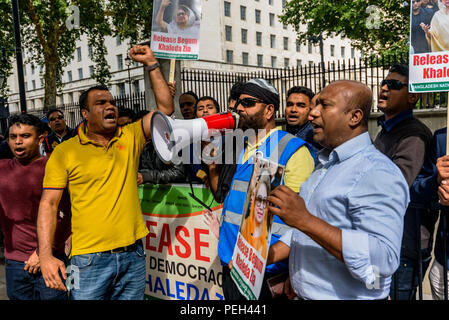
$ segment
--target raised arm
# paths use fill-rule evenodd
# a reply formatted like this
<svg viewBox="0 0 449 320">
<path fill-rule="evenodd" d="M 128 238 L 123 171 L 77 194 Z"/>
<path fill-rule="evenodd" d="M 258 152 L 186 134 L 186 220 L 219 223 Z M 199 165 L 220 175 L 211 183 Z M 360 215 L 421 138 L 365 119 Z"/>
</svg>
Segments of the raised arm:
<svg viewBox="0 0 449 320">
<path fill-rule="evenodd" d="M 163 32 L 167 32 L 167 27 L 165 22 L 163 19 L 166 7 L 170 5 L 172 1 L 168 0 L 162 0 L 158 13 L 156 17 L 156 22 L 161 28 Z"/>
<path fill-rule="evenodd" d="M 141 63 L 149 67 L 149 77 L 156 101 L 157 109 L 167 115 L 171 115 L 174 111 L 174 106 L 173 99 L 166 81 L 158 65 L 156 68 L 156 63 L 158 62 L 149 46 L 145 45 L 136 45 L 129 50 L 129 55 L 133 60 Z M 150 137 L 150 125 L 152 112 L 142 118 L 145 133 L 148 138 Z"/>
<path fill-rule="evenodd" d="M 56 227 L 58 207 L 61 197 L 63 193 L 63 189 L 44 189 L 41 199 L 39 207 L 37 223 L 37 228 L 40 264 L 42 273 L 46 286 L 54 289 L 66 291 L 66 287 L 62 282 L 59 276 L 59 271 L 66 280 L 66 271 L 64 262 L 54 257 L 52 251 L 52 246 Z"/>
</svg>

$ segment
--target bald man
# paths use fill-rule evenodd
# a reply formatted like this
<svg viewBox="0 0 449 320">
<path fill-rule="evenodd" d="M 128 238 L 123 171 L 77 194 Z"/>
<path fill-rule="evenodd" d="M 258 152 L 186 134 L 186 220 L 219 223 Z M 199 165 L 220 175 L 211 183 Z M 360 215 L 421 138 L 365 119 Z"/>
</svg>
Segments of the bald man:
<svg viewBox="0 0 449 320">
<path fill-rule="evenodd" d="M 289 257 L 289 272 L 292 291 L 287 290 L 291 297 L 296 296 L 300 299 L 332 300 L 367 299 L 371 300 L 386 299 L 389 293 L 391 276 L 398 267 L 404 214 L 409 201 L 408 185 L 400 170 L 393 162 L 374 147 L 368 133 L 368 120 L 372 102 L 372 94 L 369 88 L 360 83 L 352 81 L 336 81 L 324 88 L 317 98 L 316 104 L 309 113 L 309 118 L 314 128 L 314 140 L 325 148 L 318 153 L 319 163 L 312 175 L 302 185 L 299 195 L 285 186 L 281 186 L 273 190 L 268 198 L 270 212 L 278 216 L 288 225 L 294 228 L 288 232 L 270 249 L 268 263 Z"/>
</svg>

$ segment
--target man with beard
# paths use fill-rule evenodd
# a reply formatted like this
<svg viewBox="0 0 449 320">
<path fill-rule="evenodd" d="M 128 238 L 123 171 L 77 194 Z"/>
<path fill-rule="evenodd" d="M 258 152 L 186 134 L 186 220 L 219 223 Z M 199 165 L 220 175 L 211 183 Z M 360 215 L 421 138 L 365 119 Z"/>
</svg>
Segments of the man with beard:
<svg viewBox="0 0 449 320">
<path fill-rule="evenodd" d="M 280 99 L 277 90 L 267 81 L 263 79 L 253 79 L 240 86 L 240 95 L 235 105 L 235 110 L 239 115 L 239 129 L 244 130 L 243 149 L 237 145 L 237 150 L 242 150 L 239 155 L 239 159 L 230 190 L 225 199 L 222 211 L 222 224 L 220 228 L 218 251 L 223 268 L 223 292 L 226 300 L 238 300 L 245 299 L 235 284 L 230 275 L 231 260 L 239 229 L 247 193 L 251 191 L 249 185 L 254 166 L 251 158 L 256 152 L 264 158 L 274 162 L 285 167 L 285 177 L 280 183 L 299 193 L 300 186 L 308 177 L 314 169 L 314 160 L 307 146 L 304 141 L 286 132 L 275 126 L 275 112 L 279 109 Z M 283 261 L 267 266 L 259 299 L 263 300 L 273 298 L 266 280 L 287 271 L 287 259 Z M 275 217 L 272 227 L 271 244 L 277 243 L 282 233 L 289 229 L 279 218 Z M 210 175 L 220 173 L 212 169 L 213 163 L 209 168 Z"/>
</svg>

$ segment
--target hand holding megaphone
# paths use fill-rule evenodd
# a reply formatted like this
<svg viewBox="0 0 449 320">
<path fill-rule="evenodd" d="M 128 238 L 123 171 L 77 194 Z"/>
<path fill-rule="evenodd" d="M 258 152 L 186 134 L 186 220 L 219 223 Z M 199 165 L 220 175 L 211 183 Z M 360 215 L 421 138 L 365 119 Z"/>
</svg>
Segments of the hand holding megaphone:
<svg viewBox="0 0 449 320">
<path fill-rule="evenodd" d="M 221 113 L 190 120 L 175 120 L 167 116 L 159 111 L 155 111 L 152 116 L 151 123 L 151 135 L 153 144 L 157 154 L 162 161 L 167 164 L 171 164 L 178 151 L 196 141 L 203 141 L 209 139 L 211 132 L 219 131 L 223 132 L 229 129 L 234 129 L 238 127 L 238 114 L 231 112 Z"/>
</svg>

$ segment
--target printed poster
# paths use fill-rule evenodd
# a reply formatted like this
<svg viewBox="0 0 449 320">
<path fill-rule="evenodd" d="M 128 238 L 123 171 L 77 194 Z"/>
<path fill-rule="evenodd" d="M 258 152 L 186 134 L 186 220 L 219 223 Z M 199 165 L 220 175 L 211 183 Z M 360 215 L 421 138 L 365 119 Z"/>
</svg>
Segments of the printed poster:
<svg viewBox="0 0 449 320">
<path fill-rule="evenodd" d="M 200 29 L 201 11 L 201 0 L 155 0 L 153 4 L 153 12 L 151 44 L 151 48 L 157 58 L 188 60 L 197 60 L 199 52 Z"/>
<path fill-rule="evenodd" d="M 410 48 L 409 71 L 409 92 L 430 92 L 449 91 L 449 0 L 439 0 L 434 4 L 431 0 L 426 4 L 422 1 L 412 0 L 410 6 L 411 10 L 410 19 Z"/>
<path fill-rule="evenodd" d="M 249 300 L 257 300 L 260 294 L 264 276 L 268 251 L 270 245 L 273 216 L 268 211 L 267 197 L 272 189 L 279 185 L 283 178 L 285 167 L 265 159 L 257 153 L 253 158 L 254 168 L 249 185 L 241 222 L 236 244 L 233 254 L 231 276 L 242 294 Z"/>
<path fill-rule="evenodd" d="M 149 233 L 144 240 L 146 255 L 147 268 L 145 295 L 145 299 L 176 300 L 223 300 L 222 285 L 222 268 L 217 250 L 218 244 L 218 229 L 222 206 L 216 203 L 210 190 L 201 185 L 193 185 L 194 195 L 212 209 L 210 213 L 189 195 L 191 191 L 190 186 L 182 184 L 160 185 L 145 184 L 139 187 L 139 196 L 144 217 Z"/>
</svg>

